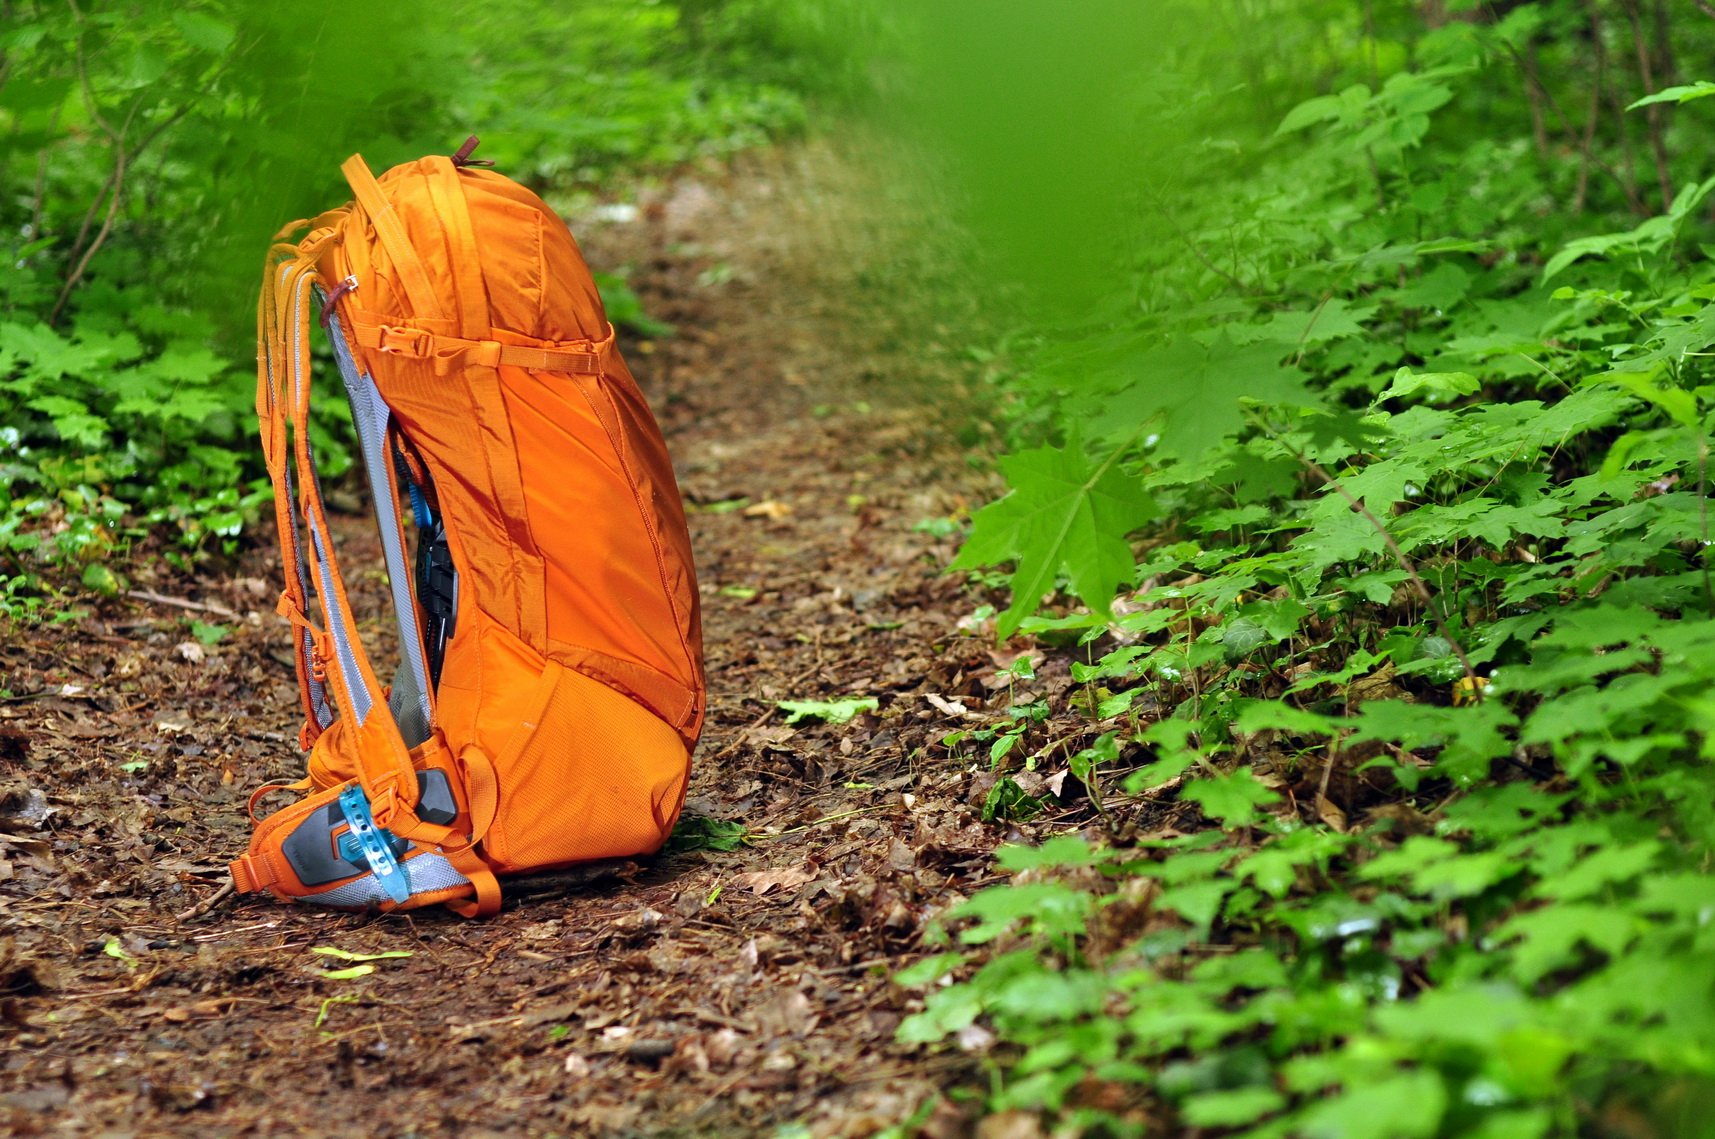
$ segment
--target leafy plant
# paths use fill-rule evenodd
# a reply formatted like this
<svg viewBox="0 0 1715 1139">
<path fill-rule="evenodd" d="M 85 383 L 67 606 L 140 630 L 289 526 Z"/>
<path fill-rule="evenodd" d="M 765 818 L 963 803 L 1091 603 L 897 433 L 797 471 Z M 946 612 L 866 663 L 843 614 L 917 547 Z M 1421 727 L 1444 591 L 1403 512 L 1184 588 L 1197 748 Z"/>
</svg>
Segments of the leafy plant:
<svg viewBox="0 0 1715 1139">
<path fill-rule="evenodd" d="M 1702 83 L 1670 83 L 1675 67 L 1715 68 L 1715 25 L 1619 3 L 1480 6 L 1441 21 L 1408 4 L 1281 3 L 1160 7 L 1164 52 L 1118 101 L 1154 145 L 1119 278 L 1073 312 L 1038 299 L 996 380 L 1014 451 L 998 463 L 1010 492 L 980 511 L 953 569 L 1013 566 L 999 632 L 1078 640 L 1073 703 L 1099 741 L 1073 774 L 1122 786 L 1098 818 L 1106 843 L 1066 837 L 1000 855 L 1013 876 L 944 914 L 946 951 L 900 977 L 923 1001 L 899 1032 L 909 1043 L 955 1042 L 976 1024 L 998 1041 L 981 1094 L 988 1110 L 1041 1112 L 1071 1131 L 1128 1136 L 1199 1128 L 1250 1136 L 1535 1136 L 1590 1133 L 1619 1112 L 1654 1134 L 1699 1134 L 1715 1097 L 1715 974 L 1706 962 L 1711 760 L 1709 445 L 1715 401 L 1705 362 L 1715 335 Z M 1269 55 L 1207 30 L 1243 13 L 1271 27 Z"/>
</svg>

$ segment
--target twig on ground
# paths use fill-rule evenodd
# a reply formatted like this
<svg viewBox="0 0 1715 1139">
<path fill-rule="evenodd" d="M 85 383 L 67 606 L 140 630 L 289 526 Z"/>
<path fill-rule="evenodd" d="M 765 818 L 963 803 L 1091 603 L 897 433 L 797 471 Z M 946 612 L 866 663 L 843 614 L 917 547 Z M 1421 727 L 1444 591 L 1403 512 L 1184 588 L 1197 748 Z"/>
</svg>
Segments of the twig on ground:
<svg viewBox="0 0 1715 1139">
<path fill-rule="evenodd" d="M 182 923 L 203 915 L 235 893 L 235 885 L 230 879 L 209 897 L 175 916 L 175 922 Z"/>
<path fill-rule="evenodd" d="M 125 596 L 135 599 L 200 612 L 206 612 L 231 619 L 241 619 L 238 613 L 222 605 L 210 602 L 200 602 L 164 595 L 147 590 L 135 589 L 126 591 Z"/>
</svg>

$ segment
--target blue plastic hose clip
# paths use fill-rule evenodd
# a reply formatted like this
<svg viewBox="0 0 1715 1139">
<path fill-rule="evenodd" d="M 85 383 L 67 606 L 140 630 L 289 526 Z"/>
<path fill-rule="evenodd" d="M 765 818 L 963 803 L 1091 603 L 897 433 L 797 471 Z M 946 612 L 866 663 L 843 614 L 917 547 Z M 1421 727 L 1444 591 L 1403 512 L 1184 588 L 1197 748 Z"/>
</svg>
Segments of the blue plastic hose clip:
<svg viewBox="0 0 1715 1139">
<path fill-rule="evenodd" d="M 340 855 L 355 864 L 360 853 L 375 877 L 392 900 L 402 904 L 410 897 L 409 877 L 405 867 L 398 859 L 393 849 L 394 835 L 375 825 L 366 796 L 360 784 L 354 784 L 341 793 L 338 802 L 349 828 L 348 833 L 340 838 Z"/>
<path fill-rule="evenodd" d="M 419 528 L 428 529 L 433 527 L 435 518 L 422 489 L 413 480 L 406 478 L 406 485 L 412 507 L 414 519 Z"/>
</svg>

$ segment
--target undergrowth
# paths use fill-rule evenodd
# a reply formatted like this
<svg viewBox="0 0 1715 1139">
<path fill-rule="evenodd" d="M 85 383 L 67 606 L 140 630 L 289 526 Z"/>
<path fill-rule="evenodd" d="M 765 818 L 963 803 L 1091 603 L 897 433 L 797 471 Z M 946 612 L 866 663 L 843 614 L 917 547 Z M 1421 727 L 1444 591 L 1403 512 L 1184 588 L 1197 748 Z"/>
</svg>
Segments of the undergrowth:
<svg viewBox="0 0 1715 1139">
<path fill-rule="evenodd" d="M 1132 203 L 1142 220 L 1130 283 L 1074 324 L 1025 323 L 995 355 L 1014 450 L 999 462 L 1011 492 L 979 511 L 955 568 L 1013 565 L 998 632 L 1069 646 L 1078 658 L 1068 713 L 1087 718 L 1067 767 L 1095 808 L 1084 831 L 1000 854 L 1010 876 L 942 915 L 942 950 L 898 978 L 923 996 L 899 1037 L 981 1055 L 990 1083 L 962 1092 L 989 1112 L 1027 1113 L 1062 1134 L 1399 1137 L 1710 1134 L 1715 1131 L 1715 777 L 1715 598 L 1708 561 L 1715 274 L 1708 85 L 1674 79 L 1674 68 L 1715 70 L 1715 25 L 1688 9 L 1654 31 L 1637 4 L 1525 3 L 1431 21 L 1413 4 L 1334 6 L 1282 2 L 1241 7 L 1307 50 L 1260 58 L 1223 40 L 1135 83 L 1141 122 L 1186 141 L 1180 170 L 1163 160 Z M 948 739 L 951 753 L 1007 771 L 1053 760 L 1014 714 L 973 754 L 967 733 Z M 1257 131 L 1230 104 L 1294 92 Z M 1002 817 L 1037 806 L 1017 795 L 989 803 Z M 1084 602 L 1036 614 L 1059 591 Z M 1680 84 L 1620 117 L 1620 104 Z"/>
<path fill-rule="evenodd" d="M 337 165 L 357 150 L 378 170 L 425 153 L 449 153 L 473 131 L 505 171 L 553 197 L 580 200 L 803 128 L 806 93 L 826 88 L 834 76 L 802 67 L 828 15 L 799 0 L 627 4 L 595 0 L 552 6 L 506 0 L 476 5 L 388 5 L 375 0 L 283 6 L 209 0 L 170 5 L 157 0 L 16 0 L 0 13 L 0 252 L 10 264 L 0 279 L 0 619 L 29 620 L 79 588 L 108 594 L 122 588 L 139 548 L 185 566 L 212 551 L 230 550 L 266 496 L 253 420 L 253 333 L 257 274 L 271 233 L 348 197 Z M 335 479 L 351 466 L 351 431 L 338 399 L 319 400 L 316 441 L 324 474 Z M 645 314 L 617 266 L 600 281 L 614 319 L 647 336 L 671 331 Z"/>
</svg>

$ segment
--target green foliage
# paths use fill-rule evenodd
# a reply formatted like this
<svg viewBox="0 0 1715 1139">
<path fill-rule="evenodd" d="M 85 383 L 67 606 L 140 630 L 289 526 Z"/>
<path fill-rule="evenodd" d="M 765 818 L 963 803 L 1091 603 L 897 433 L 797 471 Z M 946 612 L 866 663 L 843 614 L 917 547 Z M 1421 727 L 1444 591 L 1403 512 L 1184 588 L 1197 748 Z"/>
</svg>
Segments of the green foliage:
<svg viewBox="0 0 1715 1139">
<path fill-rule="evenodd" d="M 808 71 L 761 65 L 777 51 L 828 52 L 837 27 L 789 0 L 633 4 L 596 0 L 549 6 L 517 0 L 422 7 L 369 0 L 277 6 L 224 0 L 83 0 L 69 5 L 25 0 L 9 5 L 0 36 L 0 247 L 10 266 L 0 282 L 0 572 L 5 574 L 4 615 L 24 618 L 40 612 L 46 572 L 108 594 L 122 587 L 123 570 L 106 564 L 146 539 L 162 538 L 179 565 L 211 548 L 228 548 L 265 498 L 253 425 L 252 333 L 257 271 L 271 233 L 348 196 L 337 165 L 357 150 L 378 169 L 427 152 L 448 151 L 474 130 L 504 169 L 552 196 L 587 196 L 614 183 L 793 132 L 804 123 Z M 351 466 L 351 432 L 334 399 L 321 399 L 314 439 L 325 475 L 335 479 Z M 652 337 L 673 331 L 647 315 L 623 276 L 600 276 L 613 319 Z"/>
<path fill-rule="evenodd" d="M 779 701 L 776 706 L 786 714 L 786 723 L 795 724 L 808 720 L 820 721 L 832 724 L 845 724 L 861 713 L 876 711 L 879 707 L 878 698 L 857 696 L 827 700 Z"/>
<path fill-rule="evenodd" d="M 684 815 L 680 818 L 666 845 L 668 851 L 674 853 L 702 850 L 728 852 L 739 849 L 744 843 L 748 834 L 747 828 L 740 823 L 701 816 Z"/>
<path fill-rule="evenodd" d="M 1715 256 L 1704 76 L 1715 74 L 1715 23 L 1675 11 L 1658 30 L 1619 2 L 1463 6 L 1462 18 L 1437 18 L 1425 4 L 1274 2 L 1159 6 L 1159 48 L 1114 101 L 1151 148 L 1097 160 L 1132 175 L 1118 269 L 1085 281 L 1069 309 L 1032 293 L 993 375 L 1014 454 L 999 461 L 1010 493 L 980 511 L 954 569 L 1013 564 L 1003 631 L 1080 639 L 1073 677 L 1100 693 L 1073 701 L 1103 741 L 1072 774 L 1121 770 L 1127 793 L 1181 803 L 1165 830 L 1050 857 L 1002 856 L 1017 874 L 943 915 L 960 953 L 941 957 L 900 1037 L 921 1044 L 993 1033 L 988 1107 L 1041 1112 L 1074 1131 L 1131 1136 L 1202 1128 L 1249 1136 L 1537 1136 L 1594 1133 L 1627 1112 L 1644 1135 L 1704 1134 L 1715 1095 L 1715 978 L 1708 931 L 1715 725 L 1708 434 L 1715 421 Z M 983 203 L 989 171 L 953 154 L 974 190 L 976 227 L 1008 223 Z M 1268 25 L 1264 48 L 1219 28 Z M 1081 605 L 1032 616 L 1058 590 Z M 1130 710 L 1154 705 L 1166 718 L 1145 725 Z M 1002 273 L 1017 245 L 998 237 Z"/>
</svg>

